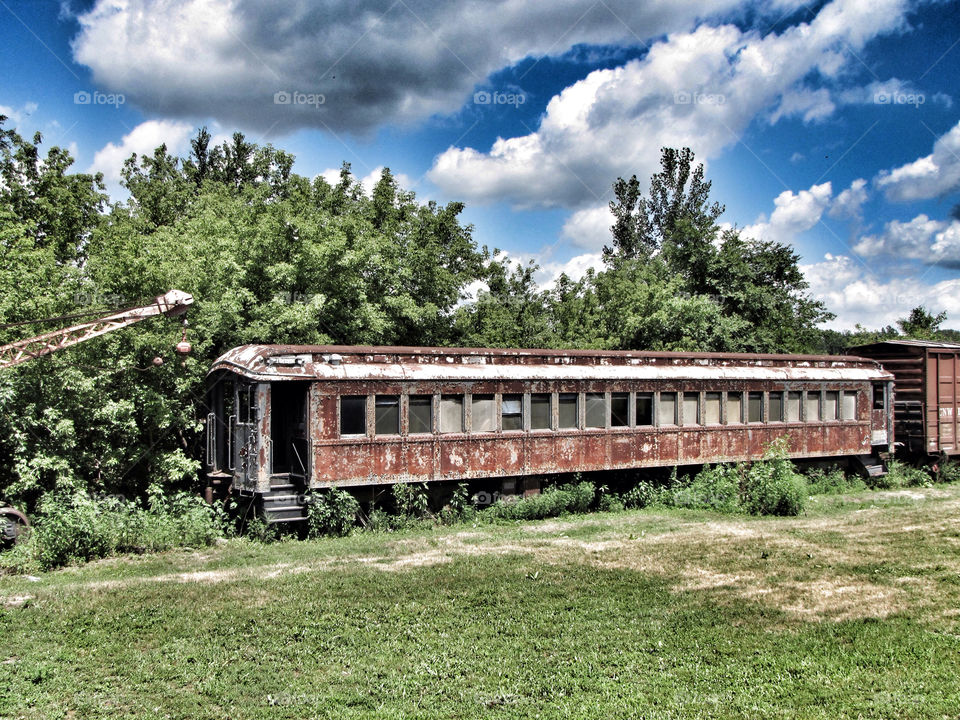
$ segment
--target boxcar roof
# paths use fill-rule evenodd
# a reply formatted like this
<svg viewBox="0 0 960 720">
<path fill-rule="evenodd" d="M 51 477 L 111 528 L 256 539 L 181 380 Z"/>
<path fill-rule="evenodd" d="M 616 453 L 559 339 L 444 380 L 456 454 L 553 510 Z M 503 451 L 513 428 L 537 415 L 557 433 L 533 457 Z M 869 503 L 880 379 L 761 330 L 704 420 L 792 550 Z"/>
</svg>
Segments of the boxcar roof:
<svg viewBox="0 0 960 720">
<path fill-rule="evenodd" d="M 264 381 L 308 379 L 349 380 L 475 381 L 484 380 L 644 380 L 648 379 L 705 380 L 709 379 L 847 381 L 886 380 L 894 377 L 873 360 L 846 356 L 646 352 L 585 350 L 506 349 L 343 346 L 247 345 L 230 350 L 215 361 L 210 371 L 229 370 L 252 380 Z"/>
<path fill-rule="evenodd" d="M 856 346 L 849 349 L 855 352 L 858 351 L 869 350 L 888 345 L 908 347 L 927 348 L 955 350 L 960 350 L 960 343 L 942 341 L 916 340 L 900 339 L 902 340 L 882 340 L 877 342 Z"/>
</svg>

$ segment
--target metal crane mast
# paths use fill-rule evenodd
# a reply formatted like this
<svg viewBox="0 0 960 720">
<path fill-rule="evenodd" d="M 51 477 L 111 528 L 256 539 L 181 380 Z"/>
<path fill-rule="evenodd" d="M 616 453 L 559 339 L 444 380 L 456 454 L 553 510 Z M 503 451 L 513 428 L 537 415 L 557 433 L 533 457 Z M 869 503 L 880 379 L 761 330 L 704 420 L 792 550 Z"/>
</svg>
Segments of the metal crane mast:
<svg viewBox="0 0 960 720">
<path fill-rule="evenodd" d="M 11 367 L 31 359 L 43 356 L 119 329 L 158 315 L 175 316 L 184 313 L 193 302 L 193 295 L 177 290 L 172 290 L 156 298 L 152 304 L 127 310 L 66 328 L 49 332 L 30 338 L 0 346 L 0 369 Z"/>
</svg>

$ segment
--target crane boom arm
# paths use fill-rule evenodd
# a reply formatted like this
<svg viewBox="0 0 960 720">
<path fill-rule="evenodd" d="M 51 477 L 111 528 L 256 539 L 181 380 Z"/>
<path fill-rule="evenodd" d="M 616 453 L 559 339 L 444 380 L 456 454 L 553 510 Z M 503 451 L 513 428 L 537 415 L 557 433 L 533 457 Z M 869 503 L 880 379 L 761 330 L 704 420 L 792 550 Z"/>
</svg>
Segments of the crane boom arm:
<svg viewBox="0 0 960 720">
<path fill-rule="evenodd" d="M 193 301 L 192 295 L 178 290 L 172 290 L 158 297 L 149 305 L 128 310 L 69 327 L 0 346 L 0 369 L 11 367 L 31 359 L 46 355 L 133 324 L 145 319 L 159 315 L 175 316 L 183 313 Z"/>
</svg>

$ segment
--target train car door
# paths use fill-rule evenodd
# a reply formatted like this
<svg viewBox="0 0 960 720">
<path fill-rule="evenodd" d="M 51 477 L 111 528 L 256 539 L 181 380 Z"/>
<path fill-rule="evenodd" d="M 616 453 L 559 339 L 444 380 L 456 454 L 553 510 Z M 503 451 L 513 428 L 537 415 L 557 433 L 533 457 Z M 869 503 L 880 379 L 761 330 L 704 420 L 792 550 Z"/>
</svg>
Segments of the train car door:
<svg viewBox="0 0 960 720">
<path fill-rule="evenodd" d="M 310 381 L 286 381 L 273 383 L 271 387 L 271 444 L 273 455 L 272 473 L 277 474 L 289 474 L 292 479 L 304 482 L 309 474 L 310 451 L 309 434 L 308 401 Z"/>
<path fill-rule="evenodd" d="M 258 473 L 257 461 L 258 453 L 258 417 L 257 384 L 237 383 L 234 406 L 236 411 L 233 433 L 234 439 L 233 446 L 235 454 L 234 460 L 235 476 L 239 489 L 252 492 L 256 490 Z"/>
</svg>

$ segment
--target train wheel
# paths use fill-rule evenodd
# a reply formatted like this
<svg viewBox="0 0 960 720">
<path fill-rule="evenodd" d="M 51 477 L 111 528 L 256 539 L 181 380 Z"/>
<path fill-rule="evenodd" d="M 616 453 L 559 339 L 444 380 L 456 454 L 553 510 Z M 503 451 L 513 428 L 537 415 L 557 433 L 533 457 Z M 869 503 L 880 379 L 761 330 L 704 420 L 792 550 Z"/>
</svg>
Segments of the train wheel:
<svg viewBox="0 0 960 720">
<path fill-rule="evenodd" d="M 29 520 L 25 514 L 14 508 L 10 507 L 0 507 L 0 534 L 4 546 L 11 546 L 25 539 L 29 536 L 31 529 Z"/>
</svg>

